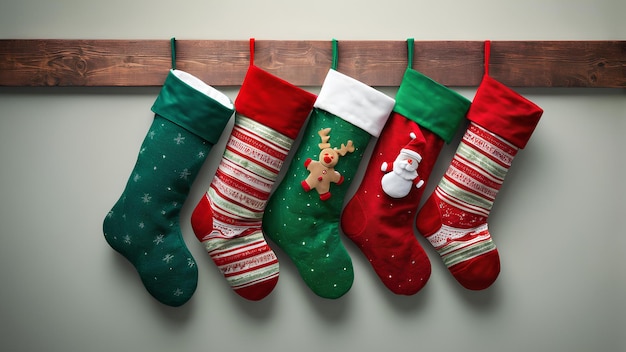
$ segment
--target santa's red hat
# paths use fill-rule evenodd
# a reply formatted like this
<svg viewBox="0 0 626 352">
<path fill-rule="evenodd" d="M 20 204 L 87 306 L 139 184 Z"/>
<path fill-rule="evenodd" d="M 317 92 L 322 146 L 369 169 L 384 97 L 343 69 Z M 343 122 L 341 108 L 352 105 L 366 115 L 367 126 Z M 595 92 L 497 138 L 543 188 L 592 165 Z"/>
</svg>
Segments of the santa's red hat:
<svg viewBox="0 0 626 352">
<path fill-rule="evenodd" d="M 402 148 L 400 152 L 410 155 L 411 157 L 421 163 L 422 158 L 421 154 L 422 154 L 425 147 L 425 140 L 423 136 L 418 131 L 418 134 L 411 132 L 410 134 L 411 138 L 410 142 Z"/>
</svg>

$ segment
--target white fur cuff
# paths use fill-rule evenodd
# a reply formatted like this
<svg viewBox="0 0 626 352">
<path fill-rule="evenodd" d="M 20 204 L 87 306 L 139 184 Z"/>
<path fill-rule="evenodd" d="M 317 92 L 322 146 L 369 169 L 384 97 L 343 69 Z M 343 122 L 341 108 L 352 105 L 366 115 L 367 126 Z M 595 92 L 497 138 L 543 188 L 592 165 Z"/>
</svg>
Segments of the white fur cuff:
<svg viewBox="0 0 626 352">
<path fill-rule="evenodd" d="M 339 72 L 335 70 L 330 69 L 323 83 L 319 94 L 314 106 L 331 113 L 356 126 L 364 130 L 375 137 L 379 136 L 395 104 L 395 100 L 383 93 L 361 82 Z"/>
</svg>

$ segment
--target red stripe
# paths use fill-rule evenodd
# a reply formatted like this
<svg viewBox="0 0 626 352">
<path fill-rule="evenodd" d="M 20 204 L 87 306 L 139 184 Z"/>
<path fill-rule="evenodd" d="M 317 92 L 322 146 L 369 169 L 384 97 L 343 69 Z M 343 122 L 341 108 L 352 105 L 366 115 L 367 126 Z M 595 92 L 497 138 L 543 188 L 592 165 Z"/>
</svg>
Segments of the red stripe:
<svg viewBox="0 0 626 352">
<path fill-rule="evenodd" d="M 261 210 L 247 206 L 239 201 L 234 199 L 231 195 L 228 195 L 218 189 L 220 182 L 215 182 L 215 181 L 211 183 L 210 187 L 223 199 L 232 203 L 248 210 L 257 213 L 262 212 L 262 210 Z M 244 196 L 243 193 L 242 196 Z"/>
<path fill-rule="evenodd" d="M 243 182 L 223 172 L 218 168 L 215 174 L 215 177 L 222 181 L 225 184 L 229 186 L 261 200 L 267 200 L 269 196 L 269 192 L 265 192 L 253 187 L 251 184 Z"/>
<path fill-rule="evenodd" d="M 473 123 L 470 123 L 469 130 L 487 141 L 496 147 L 513 156 L 517 153 L 518 149 L 515 147 L 507 143 L 495 135 L 491 133 L 485 129 Z"/>
<path fill-rule="evenodd" d="M 236 125 L 230 134 L 246 143 L 250 144 L 251 146 L 277 158 L 284 159 L 289 151 L 275 144 L 270 140 L 261 137 L 249 129 L 245 129 L 241 126 Z"/>
<path fill-rule="evenodd" d="M 478 185 L 474 188 L 475 187 L 467 186 L 457 181 L 451 177 L 446 173 L 444 176 L 449 182 L 453 184 L 460 189 L 468 193 L 470 193 L 493 202 L 495 199 L 495 195 L 491 195 L 484 193 L 486 192 L 480 189 L 480 185 Z"/>
<path fill-rule="evenodd" d="M 494 177 L 483 169 L 458 155 L 455 155 L 455 158 L 452 160 L 451 165 L 460 171 L 472 178 L 488 187 L 493 188 L 497 190 L 501 187 L 502 183 L 495 182 L 484 175 L 488 174 Z M 476 170 L 478 169 L 486 173 L 484 174 Z M 473 168 L 469 165 L 473 165 L 475 168 Z"/>
<path fill-rule="evenodd" d="M 234 247 L 226 251 L 215 251 L 211 252 L 214 262 L 219 266 L 242 260 L 270 251 L 270 249 L 267 244 L 260 246 L 257 248 L 252 248 L 241 251 L 244 248 L 249 247 L 253 247 L 263 243 L 255 242 L 242 246 Z M 214 257 L 219 254 L 219 258 Z M 239 253 L 233 253 L 239 251 Z M 264 240 L 261 242 L 265 242 Z"/>
<path fill-rule="evenodd" d="M 275 164 L 271 165 L 265 160 L 261 160 L 262 156 L 261 153 L 256 155 L 244 153 L 241 152 L 235 148 L 228 144 L 227 144 L 226 148 L 234 154 L 238 155 L 243 158 L 261 167 L 266 169 L 275 174 L 278 174 L 282 165 L 282 161 L 285 159 L 274 160 Z M 232 137 L 228 142 L 233 141 Z M 267 155 L 266 153 L 262 155 Z"/>
<path fill-rule="evenodd" d="M 237 164 L 230 160 L 223 158 L 218 168 L 222 172 L 228 174 L 237 179 L 240 179 L 241 182 L 247 183 L 256 188 L 260 190 L 266 189 L 270 191 L 274 183 L 274 181 L 266 178 L 251 171 L 252 170 L 243 169 L 242 166 Z"/>
</svg>

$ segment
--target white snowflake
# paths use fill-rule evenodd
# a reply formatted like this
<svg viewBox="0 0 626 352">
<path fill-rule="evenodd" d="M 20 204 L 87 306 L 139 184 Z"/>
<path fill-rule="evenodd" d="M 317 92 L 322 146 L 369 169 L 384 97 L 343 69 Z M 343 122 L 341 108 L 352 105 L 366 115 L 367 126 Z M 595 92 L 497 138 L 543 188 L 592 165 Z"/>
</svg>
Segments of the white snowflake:
<svg viewBox="0 0 626 352">
<path fill-rule="evenodd" d="M 144 147 L 140 149 L 139 154 L 143 154 L 145 152 L 146 148 Z"/>
<path fill-rule="evenodd" d="M 152 197 L 148 194 L 150 193 L 145 193 L 141 199 L 142 199 L 142 202 L 147 204 L 150 203 Z"/>
<path fill-rule="evenodd" d="M 154 237 L 156 238 L 152 241 L 157 245 L 159 245 L 159 244 L 164 242 L 164 235 L 162 234 L 160 234 Z"/>
<path fill-rule="evenodd" d="M 107 213 L 107 218 L 112 218 L 114 214 L 114 213 L 112 210 Z"/>
<path fill-rule="evenodd" d="M 177 288 L 173 293 L 173 295 L 178 297 L 179 296 L 183 294 L 184 292 L 179 288 Z"/>
<path fill-rule="evenodd" d="M 125 235 L 123 238 L 124 243 L 129 244 L 131 244 L 131 239 L 129 235 Z"/>
<path fill-rule="evenodd" d="M 150 131 L 148 134 L 149 138 L 152 139 L 154 138 L 155 134 L 155 132 L 154 131 Z"/>
<path fill-rule="evenodd" d="M 141 176 L 140 175 L 136 173 L 133 177 L 133 181 L 136 182 L 138 182 L 141 178 Z"/>
<path fill-rule="evenodd" d="M 198 154 L 198 158 L 204 158 L 206 154 L 205 153 L 204 151 L 200 151 Z"/>
<path fill-rule="evenodd" d="M 169 254 L 167 254 L 162 258 L 162 262 L 163 261 L 169 264 L 173 259 L 174 257 L 173 255 L 168 253 Z"/>
<path fill-rule="evenodd" d="M 179 178 L 182 179 L 187 180 L 188 178 L 191 174 L 187 168 L 183 169 L 179 174 Z"/>
<path fill-rule="evenodd" d="M 195 266 L 195 263 L 193 259 L 191 258 L 187 258 L 187 264 L 189 268 L 190 266 L 190 268 Z"/>
<path fill-rule="evenodd" d="M 176 143 L 177 145 L 184 144 L 185 137 L 184 137 L 179 133 L 178 133 L 177 137 L 173 139 Z"/>
<path fill-rule="evenodd" d="M 138 226 L 140 226 L 138 227 L 142 229 L 145 228 L 145 223 L 144 222 L 140 222 Z"/>
</svg>

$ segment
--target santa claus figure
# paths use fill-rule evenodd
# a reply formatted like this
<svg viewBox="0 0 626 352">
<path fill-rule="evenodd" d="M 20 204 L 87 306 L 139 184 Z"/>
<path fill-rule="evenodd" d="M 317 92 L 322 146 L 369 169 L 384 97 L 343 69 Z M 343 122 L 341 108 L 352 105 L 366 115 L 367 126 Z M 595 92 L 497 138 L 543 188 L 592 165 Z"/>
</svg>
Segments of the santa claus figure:
<svg viewBox="0 0 626 352">
<path fill-rule="evenodd" d="M 419 152 L 424 146 L 424 142 L 411 133 L 411 141 L 403 148 L 402 148 L 390 167 L 389 163 L 383 162 L 381 166 L 381 170 L 386 173 L 382 178 L 381 182 L 383 191 L 392 198 L 402 198 L 408 195 L 413 187 L 419 188 L 424 185 L 424 181 L 420 179 L 417 170 L 422 158 Z"/>
</svg>

